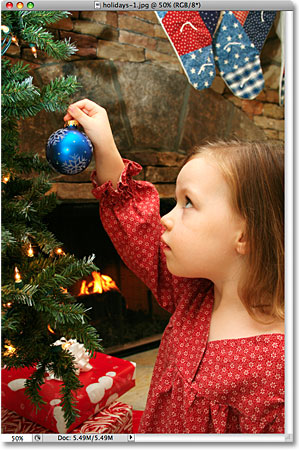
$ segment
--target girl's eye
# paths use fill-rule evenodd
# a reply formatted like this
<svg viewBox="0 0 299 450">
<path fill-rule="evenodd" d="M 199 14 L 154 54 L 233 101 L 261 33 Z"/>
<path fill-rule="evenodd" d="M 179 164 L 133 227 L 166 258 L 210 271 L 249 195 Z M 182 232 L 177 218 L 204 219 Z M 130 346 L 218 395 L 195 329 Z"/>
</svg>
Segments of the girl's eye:
<svg viewBox="0 0 299 450">
<path fill-rule="evenodd" d="M 184 208 L 192 208 L 193 206 L 193 205 L 191 201 L 187 196 L 185 200 L 185 204 Z"/>
</svg>

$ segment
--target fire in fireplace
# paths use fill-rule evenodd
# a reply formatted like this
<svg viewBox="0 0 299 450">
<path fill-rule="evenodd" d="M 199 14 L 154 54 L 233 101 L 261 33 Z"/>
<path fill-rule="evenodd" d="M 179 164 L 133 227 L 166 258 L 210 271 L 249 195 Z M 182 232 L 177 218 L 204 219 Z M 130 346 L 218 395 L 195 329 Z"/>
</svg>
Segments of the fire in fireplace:
<svg viewBox="0 0 299 450">
<path fill-rule="evenodd" d="M 82 280 L 80 283 L 80 290 L 77 296 L 93 294 L 101 294 L 108 291 L 112 289 L 119 291 L 118 287 L 112 279 L 112 278 L 107 275 L 103 275 L 98 272 L 92 272 L 91 277 L 92 275 L 92 281 L 88 282 L 87 280 Z"/>
<path fill-rule="evenodd" d="M 78 301 L 86 306 L 91 324 L 97 329 L 102 340 L 102 344 L 107 353 L 122 354 L 124 347 L 129 348 L 139 347 L 145 339 L 148 347 L 159 344 L 159 339 L 169 320 L 169 313 L 160 307 L 150 291 L 125 265 L 119 257 L 101 223 L 97 203 L 61 203 L 47 218 L 47 226 L 64 245 L 64 250 L 80 258 L 92 254 L 96 254 L 95 263 L 99 268 L 101 272 L 94 272 L 89 276 L 77 282 L 70 290 L 71 294 L 77 297 Z M 151 340 L 156 344 L 151 344 Z"/>
</svg>

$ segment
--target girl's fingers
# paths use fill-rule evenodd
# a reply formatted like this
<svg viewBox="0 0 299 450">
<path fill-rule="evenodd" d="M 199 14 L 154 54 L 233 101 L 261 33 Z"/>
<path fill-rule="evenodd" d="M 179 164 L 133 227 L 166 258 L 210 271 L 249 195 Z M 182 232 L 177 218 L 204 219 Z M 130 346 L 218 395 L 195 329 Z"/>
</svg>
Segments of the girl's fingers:
<svg viewBox="0 0 299 450">
<path fill-rule="evenodd" d="M 83 109 L 81 109 L 76 103 L 71 105 L 70 105 L 68 109 L 68 114 L 78 121 L 83 127 L 88 127 L 89 121 L 91 120 L 90 115 L 91 114 L 86 114 Z"/>
<path fill-rule="evenodd" d="M 73 119 L 73 117 L 67 112 L 63 119 L 65 122 Z"/>
<path fill-rule="evenodd" d="M 85 110 L 86 114 L 91 115 L 93 115 L 101 109 L 101 107 L 97 104 L 88 99 L 82 99 L 84 100 L 80 100 L 72 104 L 72 105 L 76 106 L 82 110 Z"/>
<path fill-rule="evenodd" d="M 100 106 L 96 103 L 86 98 L 78 101 L 69 105 L 68 110 L 66 114 L 63 119 L 65 122 L 69 120 L 76 119 L 80 118 L 81 120 L 85 113 L 86 116 L 93 117 L 100 113 L 102 113 L 106 110 Z M 79 113 L 81 112 L 82 114 Z"/>
</svg>

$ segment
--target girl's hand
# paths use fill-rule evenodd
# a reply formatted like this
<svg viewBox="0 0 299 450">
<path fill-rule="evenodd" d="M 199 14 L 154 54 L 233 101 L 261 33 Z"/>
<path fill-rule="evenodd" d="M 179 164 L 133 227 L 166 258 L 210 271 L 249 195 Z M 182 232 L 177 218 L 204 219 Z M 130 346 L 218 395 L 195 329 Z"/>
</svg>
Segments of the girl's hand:
<svg viewBox="0 0 299 450">
<path fill-rule="evenodd" d="M 116 188 L 124 166 L 121 156 L 117 149 L 112 133 L 108 117 L 106 110 L 97 104 L 87 99 L 83 99 L 70 105 L 64 119 L 66 121 L 74 119 L 78 121 L 83 128 L 85 132 L 92 142 L 94 147 L 94 154 L 96 166 L 97 179 L 99 184 L 103 183 L 110 180 L 115 188 Z"/>
<path fill-rule="evenodd" d="M 64 121 L 66 121 L 74 119 L 78 121 L 92 142 L 97 152 L 101 153 L 105 153 L 111 150 L 115 150 L 116 148 L 107 113 L 105 109 L 88 99 L 84 99 L 71 104 L 68 108 L 67 114 L 64 117 Z"/>
</svg>

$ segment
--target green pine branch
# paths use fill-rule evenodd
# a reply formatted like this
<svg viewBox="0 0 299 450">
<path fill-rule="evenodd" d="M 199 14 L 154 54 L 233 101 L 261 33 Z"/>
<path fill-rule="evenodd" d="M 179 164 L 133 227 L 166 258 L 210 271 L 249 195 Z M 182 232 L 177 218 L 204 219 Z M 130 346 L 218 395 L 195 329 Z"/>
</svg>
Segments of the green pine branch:
<svg viewBox="0 0 299 450">
<path fill-rule="evenodd" d="M 61 398 L 62 400 L 61 405 L 64 412 L 64 417 L 66 424 L 67 428 L 72 424 L 79 415 L 79 411 L 76 407 L 77 401 L 76 403 L 75 398 L 73 392 L 77 390 L 82 386 L 74 368 L 74 357 L 68 352 L 64 350 L 60 350 L 61 351 L 56 351 L 57 359 L 54 364 L 50 362 L 47 367 L 48 370 L 52 370 L 55 376 L 55 377 L 62 378 L 63 383 L 60 390 Z"/>
<path fill-rule="evenodd" d="M 15 163 L 17 167 L 17 172 L 21 174 L 28 174 L 33 172 L 42 173 L 40 172 L 51 174 L 53 173 L 53 169 L 51 168 L 46 160 L 41 158 L 38 154 L 27 153 L 25 154 L 16 154 L 14 158 Z"/>
<path fill-rule="evenodd" d="M 25 64 L 21 61 L 19 61 L 12 65 L 10 61 L 11 60 L 2 59 L 1 63 L 2 67 L 1 69 L 2 77 L 2 86 L 12 80 L 19 82 L 23 81 L 28 75 L 28 72 L 30 68 L 29 64 Z"/>
<path fill-rule="evenodd" d="M 35 283 L 44 287 L 47 291 L 51 285 L 56 289 L 63 287 L 68 288 L 83 277 L 89 275 L 93 271 L 98 269 L 93 263 L 94 255 L 78 260 L 72 255 L 60 256 L 58 259 L 52 261 L 52 264 L 45 268 L 40 273 L 35 276 Z"/>
<path fill-rule="evenodd" d="M 24 267 L 30 272 L 39 272 L 39 268 L 52 264 L 52 260 L 41 255 L 37 255 L 31 260 L 28 259 L 27 253 L 25 254 L 22 250 L 23 246 L 29 245 L 30 243 L 38 247 L 42 254 L 49 255 L 57 248 L 62 246 L 62 243 L 47 229 L 45 225 L 38 223 L 36 224 L 36 228 L 34 228 L 34 223 L 30 228 L 26 222 L 22 223 L 11 220 L 11 221 L 2 226 L 2 259 L 4 260 L 7 255 L 16 259 L 17 255 L 24 255 L 27 263 Z M 6 268 L 3 268 L 2 278 Z"/>
<path fill-rule="evenodd" d="M 21 36 L 23 40 L 29 43 L 35 44 L 37 48 L 41 50 L 46 52 L 49 56 L 59 60 L 60 59 L 66 60 L 78 50 L 75 45 L 71 43 L 70 39 L 66 39 L 62 41 L 57 40 L 55 41 L 53 36 L 51 32 L 47 31 L 42 27 L 34 25 L 25 26 L 21 33 Z"/>
<path fill-rule="evenodd" d="M 10 248 L 11 248 L 17 245 L 17 241 L 14 236 L 13 233 L 6 229 L 5 226 L 2 225 L 1 230 L 1 239 L 2 237 L 1 243 L 1 247 L 2 255 Z"/>
<path fill-rule="evenodd" d="M 2 302 L 6 303 L 10 302 L 13 297 L 14 304 L 24 304 L 31 307 L 34 306 L 34 294 L 38 291 L 38 286 L 34 286 L 30 284 L 26 284 L 20 289 L 16 289 L 14 285 L 10 284 L 11 285 L 6 285 L 2 286 Z"/>
<path fill-rule="evenodd" d="M 62 19 L 66 18 L 72 13 L 65 11 L 22 11 L 21 14 L 24 23 L 28 25 L 42 25 L 55 23 Z"/>
<path fill-rule="evenodd" d="M 32 83 L 33 78 L 30 76 L 21 82 L 13 80 L 7 82 L 6 84 L 2 85 L 2 109 L 3 113 L 9 117 L 15 117 L 18 121 L 18 119 L 36 115 L 40 109 L 40 93 L 38 89 Z"/>
<path fill-rule="evenodd" d="M 87 351 L 89 351 L 92 357 L 96 351 L 101 351 L 103 350 L 100 344 L 100 340 L 99 339 L 98 334 L 95 328 L 85 323 L 78 323 L 75 329 L 69 328 L 65 328 L 65 337 L 71 337 L 76 339 L 80 342 L 84 342 L 84 345 Z"/>
<path fill-rule="evenodd" d="M 25 118 L 34 116 L 42 110 L 50 112 L 66 110 L 70 98 L 80 86 L 76 78 L 72 76 L 57 78 L 40 87 L 34 85 L 29 65 L 22 62 L 13 63 L 4 55 L 1 62 L 2 72 L 2 101 L 1 105 L 2 119 L 2 175 L 10 174 L 10 179 L 2 182 L 2 334 L 2 361 L 8 368 L 34 367 L 34 372 L 26 384 L 26 394 L 37 407 L 44 405 L 40 393 L 41 387 L 45 380 L 45 371 L 50 368 L 56 376 L 60 376 L 63 382 L 61 392 L 64 415 L 68 426 L 75 420 L 77 412 L 74 394 L 81 384 L 75 370 L 73 356 L 52 343 L 64 336 L 68 339 L 74 338 L 83 343 L 86 349 L 92 353 L 102 350 L 97 332 L 92 326 L 88 325 L 88 310 L 65 290 L 75 282 L 98 268 L 94 265 L 93 256 L 77 260 L 74 255 L 56 256 L 55 249 L 64 245 L 47 229 L 45 216 L 57 206 L 56 194 L 48 194 L 51 186 L 49 175 L 54 173 L 44 158 L 34 154 L 22 152 L 19 141 L 19 121 Z M 68 40 L 56 41 L 50 30 L 46 26 L 68 16 L 69 12 L 43 11 L 6 11 L 1 14 L 2 23 L 10 28 L 11 33 L 18 37 L 21 48 L 33 44 L 40 50 L 57 59 L 67 59 L 77 51 L 75 45 Z M 23 284 L 18 285 L 14 283 L 14 267 L 19 269 Z M 33 258 L 27 257 L 28 244 L 33 244 L 35 253 Z M 10 344 L 16 349 L 12 354 L 8 350 Z M 54 328 L 54 334 L 48 326 Z"/>
<path fill-rule="evenodd" d="M 54 251 L 56 247 L 62 247 L 63 244 L 59 241 L 57 239 L 52 232 L 51 232 L 47 230 L 35 230 L 32 234 L 33 237 L 35 242 L 42 252 L 48 255 Z M 53 194 L 52 198 L 55 198 Z"/>
<path fill-rule="evenodd" d="M 2 117 L 2 137 L 1 135 L 2 141 L 2 151 L 5 151 L 5 157 L 4 161 L 2 155 L 2 164 L 8 163 L 7 159 L 13 158 L 16 154 L 15 150 L 18 144 L 19 140 L 19 135 L 18 128 L 17 124 L 15 120 L 7 117 Z M 4 146 L 5 143 L 5 148 Z"/>
<path fill-rule="evenodd" d="M 86 308 L 81 304 L 70 303 L 70 298 L 73 303 L 76 300 L 73 297 L 69 296 L 68 297 L 64 296 L 68 303 L 67 304 L 59 303 L 57 302 L 59 295 L 55 295 L 55 300 L 50 296 L 54 295 L 51 292 L 51 295 L 45 292 L 43 297 L 39 293 L 38 302 L 35 306 L 36 310 L 45 314 L 49 320 L 49 323 L 53 325 L 56 330 L 55 324 L 59 324 L 58 326 L 60 331 L 64 330 L 68 330 L 70 326 L 72 327 L 84 321 L 84 317 L 86 313 Z M 63 335 L 66 333 L 62 333 Z"/>
<path fill-rule="evenodd" d="M 68 76 L 67 78 L 63 77 L 53 80 L 47 85 L 42 88 L 41 92 L 42 102 L 44 109 L 50 112 L 58 110 L 64 111 L 67 107 L 70 95 L 72 95 L 74 91 L 81 87 L 81 84 L 77 80 L 76 76 Z"/>
<path fill-rule="evenodd" d="M 40 394 L 41 386 L 44 384 L 45 362 L 42 362 L 40 365 L 30 377 L 26 380 L 25 385 L 25 392 L 28 396 L 33 404 L 36 408 L 36 411 L 40 410 L 42 405 L 45 405 L 46 403 L 43 399 Z"/>
</svg>

